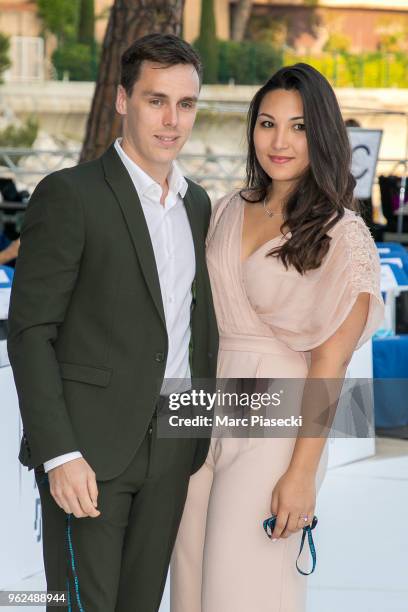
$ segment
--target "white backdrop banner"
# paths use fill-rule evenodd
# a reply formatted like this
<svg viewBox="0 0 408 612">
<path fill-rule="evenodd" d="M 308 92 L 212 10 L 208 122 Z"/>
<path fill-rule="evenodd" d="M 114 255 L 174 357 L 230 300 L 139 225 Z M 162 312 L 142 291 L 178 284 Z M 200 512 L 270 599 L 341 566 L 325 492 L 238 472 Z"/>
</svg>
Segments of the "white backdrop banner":
<svg viewBox="0 0 408 612">
<path fill-rule="evenodd" d="M 11 367 L 0 367 L 0 417 L 1 421 L 0 432 L 0 491 L 2 492 L 0 508 L 0 537 L 1 541 L 0 556 L 0 589 L 8 589 L 19 583 L 22 579 L 43 569 L 42 552 L 42 526 L 40 500 L 33 469 L 29 471 L 18 461 L 21 433 L 22 429 L 16 392 Z"/>
<path fill-rule="evenodd" d="M 365 199 L 371 197 L 372 188 L 375 175 L 382 135 L 382 130 L 374 130 L 358 128 L 347 128 L 352 150 L 352 173 L 357 182 L 354 193 L 355 197 L 359 199 Z"/>
</svg>

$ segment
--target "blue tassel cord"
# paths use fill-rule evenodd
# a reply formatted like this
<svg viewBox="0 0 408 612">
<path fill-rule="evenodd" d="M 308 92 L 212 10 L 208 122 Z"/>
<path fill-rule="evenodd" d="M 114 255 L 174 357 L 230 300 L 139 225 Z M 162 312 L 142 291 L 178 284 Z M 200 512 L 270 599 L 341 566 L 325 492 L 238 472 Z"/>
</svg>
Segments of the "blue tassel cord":
<svg viewBox="0 0 408 612">
<path fill-rule="evenodd" d="M 66 528 L 67 540 L 69 556 L 69 560 L 71 568 L 74 581 L 75 596 L 79 611 L 84 612 L 84 609 L 81 602 L 80 596 L 79 581 L 76 570 L 75 561 L 74 548 L 73 550 L 71 527 L 71 520 L 72 514 L 67 514 L 66 521 Z M 72 605 L 70 597 L 69 583 L 69 579 L 67 577 L 68 597 L 68 612 L 72 612 Z"/>
<path fill-rule="evenodd" d="M 71 520 L 72 514 L 66 514 L 66 536 L 68 556 L 68 563 L 72 571 L 74 583 L 75 597 L 79 612 L 85 612 L 84 608 L 81 601 L 80 594 L 79 581 L 76 570 L 74 550 L 72 540 L 72 529 Z M 72 612 L 73 609 L 71 600 L 69 576 L 67 576 L 66 585 L 67 583 L 67 598 L 68 612 Z M 46 472 L 40 480 L 40 484 L 49 484 L 48 474 Z"/>
<path fill-rule="evenodd" d="M 307 526 L 303 528 L 302 538 L 299 553 L 296 562 L 296 567 L 299 573 L 305 576 L 307 576 L 313 573 L 315 569 L 317 560 L 316 549 L 314 543 L 312 534 L 312 530 L 316 527 L 318 520 L 316 516 L 313 517 L 312 524 Z M 298 563 L 299 558 L 302 552 L 306 536 L 308 536 L 308 541 L 311 554 L 312 558 L 312 568 L 310 572 L 305 572 L 300 569 Z M 273 515 L 267 519 L 263 520 L 263 527 L 267 536 L 271 539 L 273 530 L 275 526 L 276 518 L 277 516 Z"/>
</svg>

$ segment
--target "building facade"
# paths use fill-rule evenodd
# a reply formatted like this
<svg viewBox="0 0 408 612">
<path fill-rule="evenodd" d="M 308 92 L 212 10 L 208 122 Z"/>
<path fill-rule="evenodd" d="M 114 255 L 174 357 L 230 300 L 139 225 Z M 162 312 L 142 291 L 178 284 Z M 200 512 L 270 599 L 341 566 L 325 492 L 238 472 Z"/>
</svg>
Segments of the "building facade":
<svg viewBox="0 0 408 612">
<path fill-rule="evenodd" d="M 340 34 L 350 39 L 349 51 L 353 52 L 374 51 L 378 49 L 385 34 L 400 32 L 401 38 L 408 38 L 408 0 L 317 0 L 313 6 L 303 0 L 253 0 L 252 17 L 259 20 L 273 20 L 289 33 L 284 43 L 300 51 L 320 52 L 331 34 Z M 225 40 L 230 38 L 232 16 L 238 0 L 214 0 L 217 34 L 219 38 Z M 198 37 L 200 22 L 201 0 L 186 0 L 184 19 L 184 37 L 190 42 Z"/>
<path fill-rule="evenodd" d="M 314 6 L 301 0 L 254 0 L 250 25 L 256 32 L 257 24 L 270 25 L 270 30 L 266 29 L 264 35 L 274 37 L 275 41 L 302 53 L 320 53 L 330 40 L 341 40 L 350 52 L 376 51 L 387 40 L 397 40 L 397 44 L 403 48 L 408 42 L 408 0 L 316 0 Z M 11 37 L 11 48 L 12 68 L 5 77 L 9 80 L 23 80 L 53 78 L 51 56 L 56 46 L 55 36 L 43 34 L 43 25 L 37 14 L 36 0 L 0 0 L 0 32 Z M 231 24 L 237 0 L 214 0 L 217 37 L 222 40 L 229 40 L 231 33 Z M 192 42 L 198 37 L 201 17 L 201 0 L 185 0 L 183 35 L 187 41 Z M 95 27 L 96 39 L 102 43 L 113 0 L 95 0 L 96 23 Z"/>
</svg>

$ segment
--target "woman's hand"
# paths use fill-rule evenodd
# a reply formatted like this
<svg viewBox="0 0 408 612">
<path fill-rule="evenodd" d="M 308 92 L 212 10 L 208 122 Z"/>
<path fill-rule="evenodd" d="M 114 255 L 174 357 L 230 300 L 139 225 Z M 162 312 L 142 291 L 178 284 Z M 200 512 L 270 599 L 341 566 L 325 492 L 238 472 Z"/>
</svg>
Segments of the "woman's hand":
<svg viewBox="0 0 408 612">
<path fill-rule="evenodd" d="M 271 503 L 271 512 L 277 516 L 275 527 L 272 534 L 272 542 L 281 537 L 286 538 L 306 526 L 311 524 L 314 514 L 316 499 L 315 473 L 289 468 L 278 481 L 273 489 Z M 302 518 L 307 515 L 308 522 Z"/>
</svg>

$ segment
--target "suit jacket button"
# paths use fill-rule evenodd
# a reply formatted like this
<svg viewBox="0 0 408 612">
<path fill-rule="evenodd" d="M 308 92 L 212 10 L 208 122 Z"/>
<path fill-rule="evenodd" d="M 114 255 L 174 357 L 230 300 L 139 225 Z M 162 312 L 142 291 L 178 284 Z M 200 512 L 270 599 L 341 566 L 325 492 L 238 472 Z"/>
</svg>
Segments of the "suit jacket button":
<svg viewBox="0 0 408 612">
<path fill-rule="evenodd" d="M 160 363 L 164 361 L 164 353 L 160 352 L 157 352 L 155 355 L 155 361 Z"/>
</svg>

